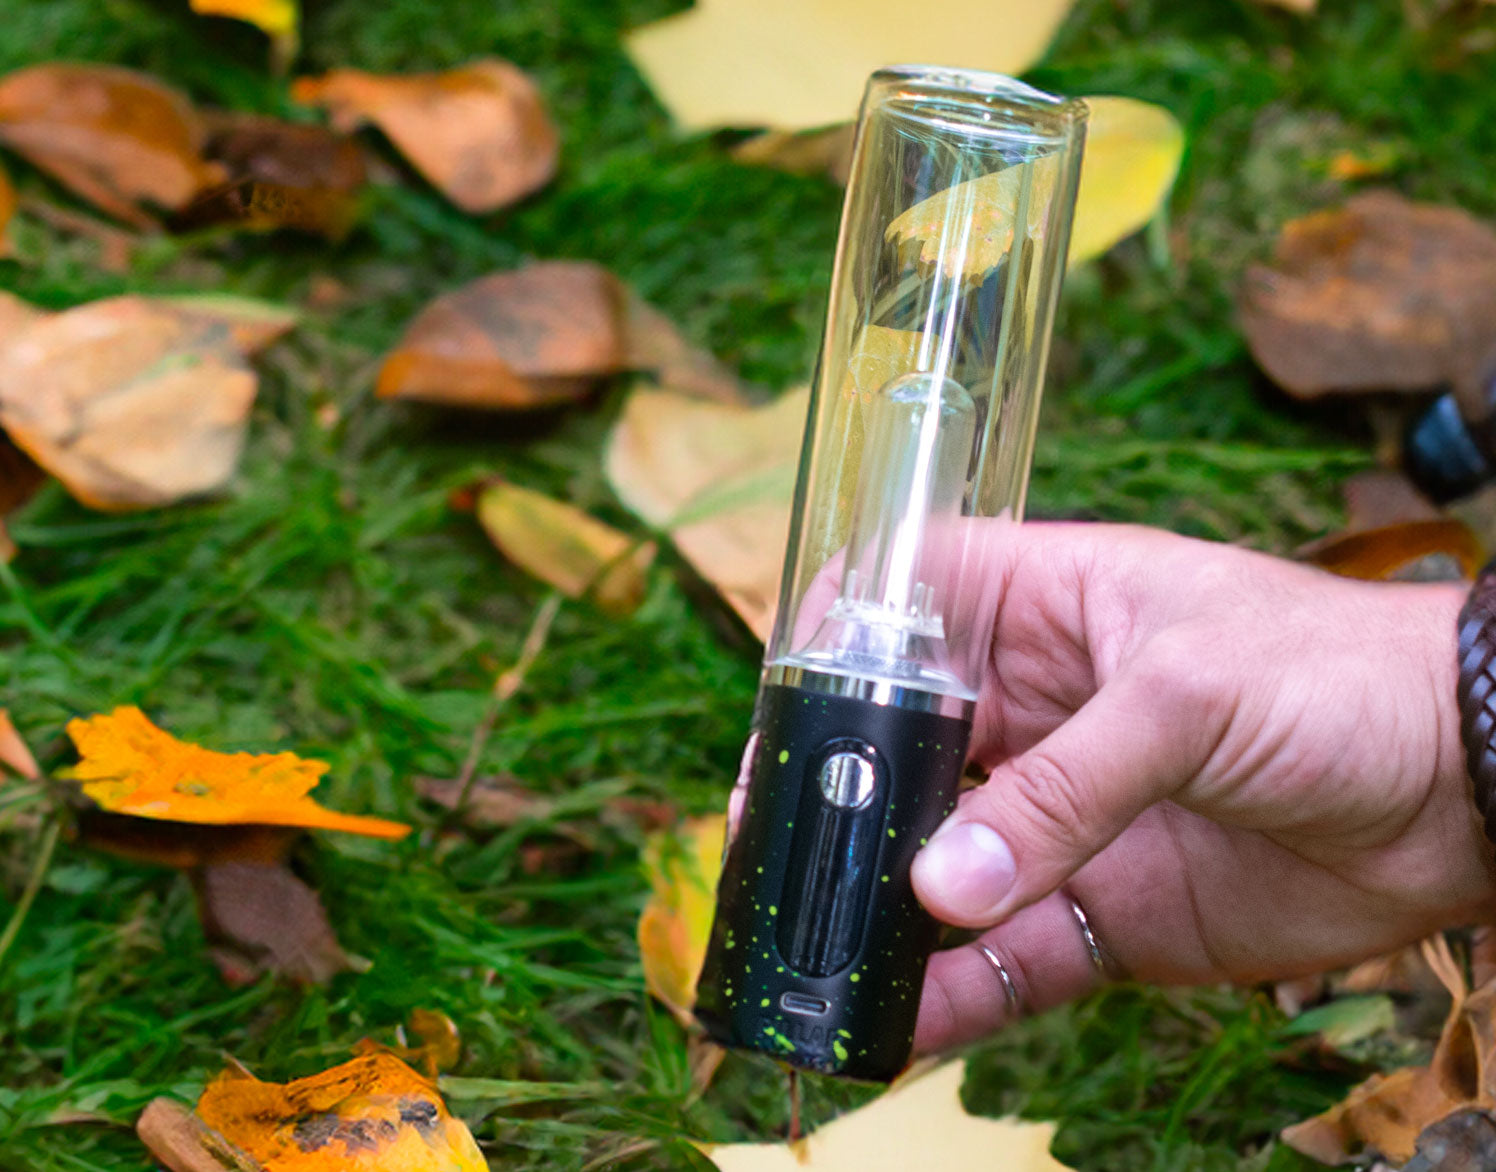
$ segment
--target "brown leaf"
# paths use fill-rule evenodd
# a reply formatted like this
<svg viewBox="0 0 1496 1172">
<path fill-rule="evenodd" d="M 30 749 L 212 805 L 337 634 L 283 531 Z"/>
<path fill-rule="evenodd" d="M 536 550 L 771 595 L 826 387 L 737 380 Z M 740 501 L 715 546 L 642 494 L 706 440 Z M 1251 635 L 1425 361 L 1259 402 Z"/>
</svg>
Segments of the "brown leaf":
<svg viewBox="0 0 1496 1172">
<path fill-rule="evenodd" d="M 1289 1146 L 1324 1163 L 1339 1163 L 1365 1152 L 1375 1152 L 1400 1165 L 1413 1158 L 1420 1133 L 1430 1125 L 1469 1105 L 1490 1109 L 1496 1105 L 1496 985 L 1488 984 L 1468 993 L 1461 972 L 1442 937 L 1424 944 L 1424 957 L 1452 993 L 1454 1002 L 1430 1064 L 1376 1075 L 1352 1090 L 1345 1101 L 1320 1115 L 1285 1129 L 1281 1136 Z"/>
<path fill-rule="evenodd" d="M 206 1124 L 190 1109 L 177 1101 L 162 1097 L 148 1104 L 136 1124 L 137 1135 L 159 1163 L 170 1172 L 263 1172 L 262 1165 Z"/>
<path fill-rule="evenodd" d="M 261 115 L 222 114 L 209 116 L 205 155 L 224 169 L 226 182 L 201 193 L 173 221 L 173 227 L 191 229 L 229 223 L 256 230 L 291 228 L 340 240 L 353 225 L 357 212 L 357 197 L 367 178 L 362 154 L 352 138 L 315 125 L 293 123 Z"/>
<path fill-rule="evenodd" d="M 478 214 L 505 207 L 547 184 L 556 171 L 560 140 L 534 83 L 519 68 L 498 59 L 482 59 L 442 73 L 383 76 L 352 69 L 336 69 L 320 78 L 302 78 L 292 86 L 295 100 L 327 109 L 334 125 L 346 132 L 365 122 L 373 122 L 426 178 L 463 210 Z"/>
<path fill-rule="evenodd" d="M 284 313 L 277 322 L 234 313 L 230 299 L 179 301 L 128 295 L 87 304 L 32 323 L 0 350 L 0 422 L 13 440 L 83 503 L 107 510 L 129 510 L 164 504 L 220 488 L 235 470 L 256 391 L 256 377 L 245 361 L 244 349 L 290 324 Z"/>
<path fill-rule="evenodd" d="M 1479 393 L 1496 337 L 1496 233 L 1461 209 L 1409 201 L 1395 193 L 1377 191 L 1356 196 L 1341 209 L 1316 213 L 1285 224 L 1272 265 L 1249 269 L 1240 300 L 1241 321 L 1253 356 L 1273 380 L 1294 395 L 1309 397 L 1334 391 L 1423 390 L 1448 382 L 1464 395 Z"/>
<path fill-rule="evenodd" d="M 602 267 L 589 262 L 539 262 L 514 271 L 489 275 L 435 300 L 414 319 L 380 371 L 376 392 L 383 397 L 409 398 L 457 406 L 527 410 L 573 400 L 585 394 L 595 379 L 625 369 L 626 345 L 621 321 L 623 293 L 616 279 Z"/>
<path fill-rule="evenodd" d="M 17 194 L 6 170 L 0 166 L 0 259 L 12 254 L 7 232 L 9 224 L 17 208 Z"/>
<path fill-rule="evenodd" d="M 1352 532 L 1384 527 L 1404 522 L 1434 520 L 1444 516 L 1404 473 L 1387 469 L 1375 469 L 1354 475 L 1344 484 L 1342 491 L 1347 507 L 1347 530 Z"/>
<path fill-rule="evenodd" d="M 40 776 L 40 769 L 25 741 L 16 729 L 6 709 L 0 707 L 0 765 L 21 777 L 30 780 L 37 780 Z"/>
<path fill-rule="evenodd" d="M 193 874 L 199 913 L 211 951 L 225 979 L 232 984 L 247 983 L 267 971 L 301 982 L 320 983 L 351 967 L 349 958 L 340 946 L 317 894 L 284 866 L 234 862 L 204 866 Z"/>
<path fill-rule="evenodd" d="M 691 343 L 668 317 L 630 291 L 625 291 L 624 330 L 625 367 L 632 370 L 651 372 L 660 383 L 675 391 L 728 404 L 745 403 L 741 380 L 709 353 Z"/>
<path fill-rule="evenodd" d="M 1472 530 L 1460 520 L 1446 518 L 1434 520 L 1412 521 L 1326 538 L 1299 552 L 1301 558 L 1341 576 L 1370 580 L 1423 581 L 1472 579 L 1484 559 L 1484 550 Z"/>
<path fill-rule="evenodd" d="M 571 505 L 517 485 L 501 481 L 488 484 L 478 497 L 477 514 L 480 523 L 501 554 L 530 574 L 574 599 L 590 594 L 603 611 L 620 616 L 632 613 L 644 599 L 647 570 L 656 552 L 653 543 L 641 543 Z"/>
<path fill-rule="evenodd" d="M 12 338 L 31 325 L 49 316 L 49 312 L 33 305 L 16 295 L 0 290 L 0 348 L 7 344 Z"/>
<path fill-rule="evenodd" d="M 843 187 L 848 182 L 855 131 L 854 124 L 849 122 L 809 131 L 766 131 L 746 140 L 734 147 L 731 154 L 740 163 L 771 167 L 794 174 L 824 174 Z"/>
<path fill-rule="evenodd" d="M 47 475 L 0 431 L 0 562 L 8 561 L 15 553 L 15 548 L 6 529 L 6 519 L 10 513 L 28 501 L 46 481 Z"/>
<path fill-rule="evenodd" d="M 551 816 L 555 808 L 554 801 L 525 788 L 519 780 L 510 775 L 475 777 L 463 801 L 461 779 L 418 778 L 415 783 L 416 793 L 449 810 L 456 810 L 462 801 L 462 821 L 473 827 L 483 829 L 503 829 L 522 822 L 543 821 Z"/>
<path fill-rule="evenodd" d="M 760 639 L 766 639 L 772 627 L 799 447 L 806 410 L 806 393 L 790 392 L 766 406 L 753 409 L 701 402 L 669 391 L 644 390 L 632 394 L 607 444 L 606 467 L 610 484 L 626 506 L 654 526 L 665 529 L 687 560 L 715 587 Z"/>
<path fill-rule="evenodd" d="M 80 843 L 131 860 L 188 870 L 196 867 L 233 862 L 245 862 L 269 865 L 284 862 L 300 832 L 298 828 L 260 824 L 216 825 L 142 818 L 106 812 L 88 805 L 73 811 Z"/>
<path fill-rule="evenodd" d="M 143 201 L 172 211 L 181 208 L 203 187 L 217 180 L 219 174 L 200 157 L 203 129 L 187 98 L 147 75 L 115 66 L 50 63 L 19 70 L 0 79 L 0 141 L 112 216 L 138 226 L 151 226 L 152 220 L 137 206 Z"/>
</svg>

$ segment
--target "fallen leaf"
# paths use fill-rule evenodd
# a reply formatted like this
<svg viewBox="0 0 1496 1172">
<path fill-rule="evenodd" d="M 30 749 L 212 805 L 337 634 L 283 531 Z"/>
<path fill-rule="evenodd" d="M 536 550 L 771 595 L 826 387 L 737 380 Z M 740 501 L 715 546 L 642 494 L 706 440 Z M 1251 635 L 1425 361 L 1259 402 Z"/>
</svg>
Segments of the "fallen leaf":
<svg viewBox="0 0 1496 1172">
<path fill-rule="evenodd" d="M 666 532 L 687 560 L 714 586 L 760 639 L 766 639 L 772 627 L 808 392 L 788 392 L 766 406 L 754 408 L 708 403 L 665 390 L 640 390 L 630 396 L 608 442 L 605 463 L 609 483 L 625 505 L 650 524 Z"/>
<path fill-rule="evenodd" d="M 688 1026 L 692 1026 L 697 980 L 704 960 L 715 906 L 715 895 L 724 843 L 726 820 L 721 814 L 688 820 L 677 832 L 655 835 L 645 849 L 644 864 L 652 892 L 641 913 L 636 935 L 647 989 Z"/>
<path fill-rule="evenodd" d="M 573 400 L 585 394 L 597 378 L 624 370 L 626 347 L 622 325 L 622 289 L 603 267 L 587 262 L 539 262 L 517 270 L 490 275 L 436 299 L 413 320 L 379 372 L 377 391 L 381 397 L 409 398 L 458 406 L 524 410 Z"/>
<path fill-rule="evenodd" d="M 40 769 L 25 741 L 16 729 L 6 709 L 0 707 L 0 764 L 18 776 L 31 781 L 40 778 Z"/>
<path fill-rule="evenodd" d="M 731 404 L 742 404 L 744 400 L 741 381 L 712 355 L 689 341 L 669 317 L 640 298 L 630 290 L 625 290 L 623 311 L 624 365 L 631 370 L 652 373 L 659 382 L 676 391 Z"/>
<path fill-rule="evenodd" d="M 1496 232 L 1461 209 L 1410 201 L 1392 192 L 1376 191 L 1355 196 L 1341 209 L 1320 212 L 1286 223 L 1278 240 L 1273 264 L 1250 267 L 1238 302 L 1243 328 L 1254 359 L 1277 384 L 1300 398 L 1341 391 L 1423 390 L 1450 383 L 1459 396 L 1482 395 L 1486 362 L 1496 339 Z"/>
<path fill-rule="evenodd" d="M 1072 265 L 1099 255 L 1147 223 L 1154 215 L 1173 184 L 1183 154 L 1183 131 L 1172 114 L 1160 107 L 1125 97 L 1097 96 L 1084 99 L 1090 111 L 1068 258 Z M 1054 155 L 1036 160 L 1027 179 L 1023 168 L 1011 167 L 953 186 L 907 209 L 890 223 L 886 235 L 908 249 L 918 249 L 923 264 L 943 262 L 948 271 L 957 255 L 967 276 L 980 277 L 998 265 L 1012 248 L 1016 215 L 1024 181 L 1032 185 L 1027 236 L 1042 234 L 1058 172 Z M 958 254 L 947 253 L 951 218 L 972 218 L 978 243 Z"/>
<path fill-rule="evenodd" d="M 1386 1074 L 1377 1074 L 1353 1089 L 1344 1101 L 1320 1115 L 1285 1129 L 1281 1138 L 1296 1151 L 1333 1165 L 1367 1152 L 1377 1153 L 1400 1166 L 1413 1158 L 1419 1135 L 1425 1128 L 1465 1107 L 1496 1108 L 1496 983 L 1468 991 L 1461 970 L 1441 938 L 1425 944 L 1424 957 L 1450 991 L 1453 1003 L 1430 1065 L 1405 1067 Z"/>
<path fill-rule="evenodd" d="M 148 1104 L 136 1124 L 137 1135 L 159 1163 L 170 1172 L 264 1172 L 262 1166 L 199 1119 L 193 1111 L 177 1101 L 162 1097 Z"/>
<path fill-rule="evenodd" d="M 968 1115 L 959 1092 L 966 1074 L 965 1061 L 957 1061 L 902 1079 L 867 1105 L 836 1118 L 796 1143 L 701 1146 L 721 1172 L 861 1172 L 871 1169 L 897 1169 L 901 1172 L 951 1172 L 956 1169 L 993 1168 L 1008 1172 L 1068 1172 L 1048 1151 L 1055 1131 L 1054 1124 Z"/>
<path fill-rule="evenodd" d="M 0 259 L 11 255 L 11 248 L 7 234 L 9 224 L 17 208 L 17 194 L 6 170 L 0 166 Z"/>
<path fill-rule="evenodd" d="M 49 312 L 33 305 L 16 295 L 0 290 L 0 347 L 8 344 L 12 337 L 31 325 L 49 316 Z"/>
<path fill-rule="evenodd" d="M 845 185 L 849 177 L 852 151 L 855 137 L 855 126 L 851 122 L 808 131 L 766 131 L 742 142 L 732 149 L 732 157 L 743 164 L 772 167 L 793 174 L 824 174 L 840 185 Z"/>
<path fill-rule="evenodd" d="M 79 842 L 86 846 L 132 860 L 188 871 L 210 865 L 234 862 L 276 865 L 285 862 L 300 831 L 295 827 L 259 825 L 215 825 L 142 818 L 124 814 L 113 814 L 83 802 L 74 803 L 74 818 Z"/>
<path fill-rule="evenodd" d="M 115 66 L 49 63 L 18 70 L 0 78 L 0 141 L 113 217 L 146 228 L 153 222 L 139 206 L 143 201 L 171 211 L 181 208 L 203 187 L 217 180 L 217 172 L 201 159 L 202 127 L 187 98 L 147 75 Z"/>
<path fill-rule="evenodd" d="M 141 818 L 214 825 L 253 824 L 334 830 L 387 839 L 403 838 L 410 827 L 382 819 L 344 814 L 324 808 L 308 795 L 329 767 L 323 762 L 303 759 L 287 752 L 273 754 L 221 753 L 180 741 L 153 724 L 138 707 L 122 706 L 111 714 L 72 719 L 66 728 L 82 759 L 64 775 L 80 784 L 82 793 L 105 811 Z"/>
<path fill-rule="evenodd" d="M 232 114 L 210 116 L 204 154 L 223 169 L 227 180 L 201 193 L 171 221 L 177 229 L 192 229 L 230 223 L 254 230 L 288 228 L 319 234 L 335 240 L 344 237 L 357 218 L 358 196 L 367 178 L 362 154 L 354 139 L 317 125 L 293 123 L 260 115 Z"/>
<path fill-rule="evenodd" d="M 536 86 L 521 70 L 506 62 L 490 57 L 441 73 L 383 76 L 352 69 L 336 69 L 319 78 L 301 78 L 292 87 L 295 100 L 325 108 L 335 126 L 348 132 L 364 122 L 374 123 L 426 178 L 464 211 L 481 214 L 502 208 L 545 186 L 556 172 L 560 141 Z"/>
<path fill-rule="evenodd" d="M 434 1010 L 419 1008 L 412 1010 L 400 1032 L 400 1044 L 388 1045 L 369 1038 L 363 1039 L 353 1047 L 356 1054 L 390 1053 L 402 1061 L 423 1069 L 429 1078 L 436 1079 L 441 1071 L 455 1067 L 460 1059 L 462 1046 L 460 1032 L 455 1022 L 447 1014 Z M 415 1039 L 411 1045 L 406 1043 L 406 1033 Z"/>
<path fill-rule="evenodd" d="M 262 30 L 270 38 L 278 69 L 287 65 L 294 56 L 298 42 L 298 9 L 296 0 L 190 0 L 191 9 L 199 14 L 232 18 L 252 24 Z"/>
<path fill-rule="evenodd" d="M 269 336 L 284 332 L 293 320 L 286 314 L 230 298 L 158 299 L 130 295 L 94 302 L 42 318 L 14 333 L 0 351 L 0 423 L 17 445 L 84 503 L 100 509 L 129 510 L 164 504 L 221 488 L 236 468 L 256 390 L 256 377 L 245 361 L 245 352 Z"/>
<path fill-rule="evenodd" d="M 1343 1049 L 1376 1034 L 1393 1029 L 1396 1023 L 1394 1005 L 1390 997 L 1383 995 L 1369 995 L 1339 998 L 1301 1013 L 1283 1029 L 1286 1036 L 1317 1034 L 1332 1048 Z"/>
<path fill-rule="evenodd" d="M 1378 528 L 1410 521 L 1437 520 L 1445 515 L 1416 486 L 1404 473 L 1387 469 L 1375 469 L 1355 474 L 1341 487 L 1347 510 L 1347 530 L 1352 532 Z"/>
<path fill-rule="evenodd" d="M 479 495 L 476 514 L 486 533 L 505 557 L 537 578 L 575 599 L 590 594 L 602 610 L 615 615 L 628 615 L 642 602 L 646 587 L 646 572 L 656 552 L 652 543 L 641 543 L 569 504 L 514 484 L 501 481 L 488 484 Z"/>
<path fill-rule="evenodd" d="M 199 1119 L 270 1172 L 485 1172 L 489 1167 L 464 1124 L 449 1114 L 435 1084 L 387 1052 L 361 1056 L 324 1072 L 284 1084 L 260 1081 L 238 1066 L 231 1066 L 205 1088 L 195 1110 Z"/>
<path fill-rule="evenodd" d="M 241 862 L 208 864 L 191 872 L 199 914 L 212 956 L 225 980 L 232 985 L 248 984 L 268 971 L 302 983 L 322 983 L 350 967 L 350 959 L 339 944 L 318 895 L 283 865 Z"/>
<path fill-rule="evenodd" d="M 418 778 L 415 783 L 416 793 L 449 810 L 461 810 L 463 823 L 478 829 L 503 829 L 524 822 L 539 822 L 549 819 L 555 811 L 555 801 L 528 789 L 516 778 L 510 775 L 476 777 L 466 788 L 460 779 Z"/>
<path fill-rule="evenodd" d="M 1299 553 L 1302 559 L 1341 576 L 1368 580 L 1423 581 L 1472 579 L 1486 557 L 1476 534 L 1461 520 L 1446 518 L 1407 522 L 1335 536 L 1315 543 Z"/>
<path fill-rule="evenodd" d="M 1268 6 L 1279 7 L 1301 15 L 1308 15 L 1315 12 L 1318 0 L 1258 0 L 1258 2 Z"/>
<path fill-rule="evenodd" d="M 894 61 L 928 61 L 1018 75 L 1038 61 L 1070 7 L 1070 0 L 947 0 L 914 13 L 894 0 L 701 0 L 693 8 L 634 30 L 624 39 L 627 51 L 675 122 L 688 131 L 727 126 L 805 129 L 846 121 L 854 115 L 868 75 Z"/>
<path fill-rule="evenodd" d="M 15 547 L 6 529 L 6 520 L 9 514 L 28 501 L 45 482 L 48 476 L 0 431 L 0 562 L 9 561 L 16 553 Z"/>
</svg>

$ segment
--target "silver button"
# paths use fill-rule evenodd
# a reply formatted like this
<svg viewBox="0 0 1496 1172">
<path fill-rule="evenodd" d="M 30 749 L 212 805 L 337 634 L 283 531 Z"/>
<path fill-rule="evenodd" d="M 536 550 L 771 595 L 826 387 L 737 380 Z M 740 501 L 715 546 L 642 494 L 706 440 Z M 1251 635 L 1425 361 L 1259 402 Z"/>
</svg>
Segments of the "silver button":
<svg viewBox="0 0 1496 1172">
<path fill-rule="evenodd" d="M 819 770 L 819 784 L 826 801 L 834 806 L 854 809 L 866 805 L 872 797 L 875 787 L 875 774 L 871 762 L 857 753 L 843 751 L 829 756 Z"/>
</svg>

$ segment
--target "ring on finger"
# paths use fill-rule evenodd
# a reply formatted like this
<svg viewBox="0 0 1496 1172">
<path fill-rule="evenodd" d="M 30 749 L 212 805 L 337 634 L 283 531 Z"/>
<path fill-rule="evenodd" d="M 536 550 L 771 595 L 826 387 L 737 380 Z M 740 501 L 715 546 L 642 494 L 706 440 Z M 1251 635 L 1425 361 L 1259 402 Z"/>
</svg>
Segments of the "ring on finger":
<svg viewBox="0 0 1496 1172">
<path fill-rule="evenodd" d="M 1011 1016 L 1019 1012 L 1019 1001 L 1016 987 L 1009 972 L 995 952 L 984 943 L 976 942 L 977 949 L 994 970 L 1002 986 L 1008 1010 Z"/>
<path fill-rule="evenodd" d="M 1072 896 L 1066 893 L 1072 914 L 1077 923 L 1093 967 L 1103 981 L 1111 980 L 1111 973 L 1106 956 L 1093 929 L 1089 918 L 1079 902 Z"/>
</svg>

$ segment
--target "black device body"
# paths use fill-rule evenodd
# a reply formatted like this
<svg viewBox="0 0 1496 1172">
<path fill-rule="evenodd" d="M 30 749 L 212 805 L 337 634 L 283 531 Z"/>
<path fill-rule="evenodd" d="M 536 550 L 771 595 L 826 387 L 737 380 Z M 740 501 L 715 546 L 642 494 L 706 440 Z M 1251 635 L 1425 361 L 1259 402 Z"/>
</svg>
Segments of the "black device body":
<svg viewBox="0 0 1496 1172">
<path fill-rule="evenodd" d="M 713 928 L 698 988 L 696 1014 L 712 1037 L 729 1046 L 761 1050 L 797 1067 L 866 1080 L 888 1081 L 908 1063 L 926 964 L 937 940 L 938 925 L 916 900 L 910 881 L 912 859 L 954 805 L 970 737 L 969 718 L 768 681 L 760 690 L 746 806 L 726 849 Z"/>
</svg>

